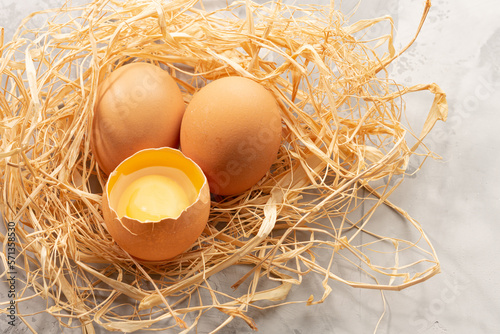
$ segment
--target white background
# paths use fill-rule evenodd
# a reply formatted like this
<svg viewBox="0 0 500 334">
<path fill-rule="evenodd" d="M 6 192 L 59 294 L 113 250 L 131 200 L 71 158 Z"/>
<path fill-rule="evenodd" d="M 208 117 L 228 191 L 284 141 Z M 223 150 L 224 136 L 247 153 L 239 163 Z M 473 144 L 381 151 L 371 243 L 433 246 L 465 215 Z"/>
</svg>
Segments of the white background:
<svg viewBox="0 0 500 334">
<path fill-rule="evenodd" d="M 500 2 L 493 0 L 470 1 L 466 0 L 435 0 L 418 40 L 391 69 L 391 76 L 398 82 L 406 85 L 437 82 L 448 95 L 449 115 L 447 123 L 439 123 L 429 137 L 427 143 L 431 149 L 443 157 L 442 161 L 428 161 L 414 177 L 408 178 L 390 199 L 405 209 L 420 222 L 434 246 L 441 262 L 443 272 L 426 282 L 399 292 L 386 292 L 387 311 L 376 333 L 422 333 L 431 334 L 500 333 L 500 283 L 499 276 L 500 235 L 499 148 L 500 116 L 500 96 L 497 92 L 500 86 Z M 384 309 L 380 292 L 352 288 L 332 281 L 333 291 L 325 303 L 313 306 L 295 305 L 264 311 L 251 312 L 259 328 L 259 333 L 339 333 L 372 333 Z M 353 19 L 374 17 L 388 14 L 394 17 L 397 30 L 396 46 L 405 45 L 414 34 L 423 8 L 423 1 L 408 0 L 374 1 L 361 1 L 359 9 Z M 23 17 L 29 12 L 61 5 L 61 0 L 0 0 L 0 25 L 6 27 L 6 41 L 10 38 Z M 54 333 L 62 331 L 52 318 L 39 315 L 31 320 L 32 326 L 42 333 Z M 409 114 L 427 112 L 430 103 L 424 94 L 416 94 L 407 100 Z M 313 286 L 321 286 L 318 278 L 292 290 L 289 298 L 306 299 Z M 248 333 L 252 332 L 243 321 L 235 320 L 220 333 Z M 0 316 L 0 333 L 24 333 L 30 332 L 22 325 L 12 328 L 5 323 L 5 317 Z M 221 321 L 215 312 L 212 317 L 198 330 L 202 334 Z M 351 8 L 353 1 L 344 1 L 343 7 L 346 11 Z M 32 310 L 43 308 L 43 300 Z M 0 299 L 5 300 L 4 294 L 0 285 Z M 221 280 L 235 281 L 222 275 Z M 66 333 L 80 332 L 64 329 Z"/>
</svg>

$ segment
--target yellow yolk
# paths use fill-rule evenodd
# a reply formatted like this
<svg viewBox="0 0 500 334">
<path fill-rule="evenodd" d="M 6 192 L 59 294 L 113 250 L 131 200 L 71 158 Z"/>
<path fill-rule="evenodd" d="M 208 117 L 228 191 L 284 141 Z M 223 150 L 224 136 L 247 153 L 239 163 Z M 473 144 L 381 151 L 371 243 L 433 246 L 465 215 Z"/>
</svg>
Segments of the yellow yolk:
<svg viewBox="0 0 500 334">
<path fill-rule="evenodd" d="M 185 174 L 178 170 L 163 168 L 157 168 L 153 167 L 148 170 L 156 172 L 151 174 L 133 175 L 124 178 L 124 182 L 120 184 L 120 195 L 117 199 L 117 203 L 116 210 L 119 217 L 125 216 L 142 221 L 158 221 L 165 218 L 175 218 L 179 216 L 183 210 L 193 203 L 196 197 L 196 190 Z"/>
</svg>

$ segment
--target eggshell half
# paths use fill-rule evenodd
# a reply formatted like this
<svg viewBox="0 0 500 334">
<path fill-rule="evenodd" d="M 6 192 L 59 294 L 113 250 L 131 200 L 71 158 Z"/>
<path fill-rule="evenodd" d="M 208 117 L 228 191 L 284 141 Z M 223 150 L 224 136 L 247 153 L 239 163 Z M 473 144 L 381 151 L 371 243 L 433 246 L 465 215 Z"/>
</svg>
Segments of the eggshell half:
<svg viewBox="0 0 500 334">
<path fill-rule="evenodd" d="M 201 234 L 208 220 L 210 209 L 210 192 L 207 180 L 201 169 L 191 160 L 187 158 L 178 150 L 170 148 L 160 148 L 158 149 L 148 149 L 140 151 L 123 161 L 110 175 L 105 187 L 103 198 L 103 214 L 107 229 L 115 241 L 120 247 L 131 255 L 139 259 L 149 261 L 162 261 L 170 259 L 189 249 Z M 176 218 L 167 218 L 157 221 L 148 221 L 144 222 L 125 216 L 119 218 L 111 199 L 111 192 L 119 177 L 150 166 L 166 166 L 178 168 L 188 176 L 199 193 L 195 201 Z"/>
<path fill-rule="evenodd" d="M 279 106 L 272 93 L 263 86 L 247 78 L 239 77 L 226 77 L 212 82 L 194 94 L 183 116 L 180 138 L 182 152 L 196 162 L 205 173 L 208 179 L 212 193 L 223 195 L 231 195 L 240 193 L 250 188 L 260 180 L 267 172 L 275 160 L 281 143 L 282 126 Z"/>
<path fill-rule="evenodd" d="M 180 126 L 185 107 L 182 94 L 174 79 L 164 70 L 152 64 L 140 62 L 125 65 L 112 72 L 99 87 L 97 99 L 95 106 L 91 135 L 91 146 L 99 166 L 107 176 L 120 162 L 140 150 L 148 148 L 169 147 L 178 148 Z"/>
</svg>

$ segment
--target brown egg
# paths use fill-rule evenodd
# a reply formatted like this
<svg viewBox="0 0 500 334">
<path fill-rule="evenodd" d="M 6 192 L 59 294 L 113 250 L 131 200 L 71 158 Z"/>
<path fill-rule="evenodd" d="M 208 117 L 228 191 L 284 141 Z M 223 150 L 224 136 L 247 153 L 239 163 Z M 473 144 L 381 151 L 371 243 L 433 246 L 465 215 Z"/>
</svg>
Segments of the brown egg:
<svg viewBox="0 0 500 334">
<path fill-rule="evenodd" d="M 182 152 L 193 160 L 200 166 L 207 176 L 212 194 L 231 195 L 240 193 L 252 187 L 266 174 L 275 160 L 280 146 L 282 126 L 279 107 L 272 93 L 263 86 L 249 79 L 241 77 L 227 77 L 213 81 L 193 95 L 192 99 L 187 108 L 182 121 L 180 139 Z"/>
<path fill-rule="evenodd" d="M 123 161 L 110 175 L 106 184 L 103 196 L 103 214 L 107 229 L 117 244 L 124 250 L 134 257 L 149 261 L 163 261 L 174 257 L 189 249 L 201 234 L 208 220 L 210 208 L 210 193 L 207 180 L 201 169 L 194 162 L 183 155 L 179 150 L 167 147 L 163 148 L 141 150 Z"/>
<path fill-rule="evenodd" d="M 177 148 L 179 144 L 179 134 L 181 121 L 185 108 L 182 93 L 173 78 L 165 71 L 159 67 L 148 63 L 139 62 L 122 66 L 110 74 L 99 87 L 92 126 L 91 145 L 99 166 L 105 174 L 109 174 L 123 160 L 142 149 L 162 147 L 166 146 Z"/>
</svg>

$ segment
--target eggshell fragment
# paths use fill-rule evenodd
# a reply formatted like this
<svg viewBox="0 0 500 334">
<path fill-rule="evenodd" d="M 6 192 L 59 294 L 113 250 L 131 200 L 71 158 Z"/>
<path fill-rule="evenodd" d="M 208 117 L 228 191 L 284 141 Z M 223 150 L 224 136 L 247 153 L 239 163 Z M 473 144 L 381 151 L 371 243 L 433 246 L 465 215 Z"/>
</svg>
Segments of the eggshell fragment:
<svg viewBox="0 0 500 334">
<path fill-rule="evenodd" d="M 139 259 L 149 261 L 162 261 L 170 259 L 189 249 L 201 234 L 208 220 L 210 208 L 210 192 L 207 180 L 201 169 L 191 160 L 186 157 L 177 149 L 165 148 L 141 150 L 125 160 L 110 174 L 104 190 L 103 199 L 103 214 L 107 229 L 115 241 L 120 247 L 131 255 Z M 188 177 L 197 192 L 192 204 L 188 206 L 176 217 L 165 218 L 157 221 L 142 221 L 126 216 L 120 217 L 116 210 L 121 194 L 113 192 L 114 188 L 119 186 L 120 178 L 124 178 L 142 170 L 150 168 L 152 166 L 165 166 L 180 170 Z"/>
<path fill-rule="evenodd" d="M 182 152 L 196 162 L 205 173 L 208 179 L 212 193 L 223 195 L 231 195 L 240 193 L 250 188 L 260 180 L 267 172 L 275 160 L 280 146 L 282 129 L 280 111 L 279 107 L 272 93 L 263 86 L 247 78 L 239 77 L 226 77 L 212 82 L 194 94 L 183 116 L 180 138 Z"/>
<path fill-rule="evenodd" d="M 99 87 L 92 126 L 91 137 L 91 147 L 100 168 L 107 175 L 122 161 L 133 154 L 143 149 L 149 148 L 168 147 L 178 148 L 180 126 L 185 107 L 182 94 L 174 79 L 164 70 L 152 64 L 142 62 L 138 62 L 119 67 L 109 75 Z"/>
</svg>

